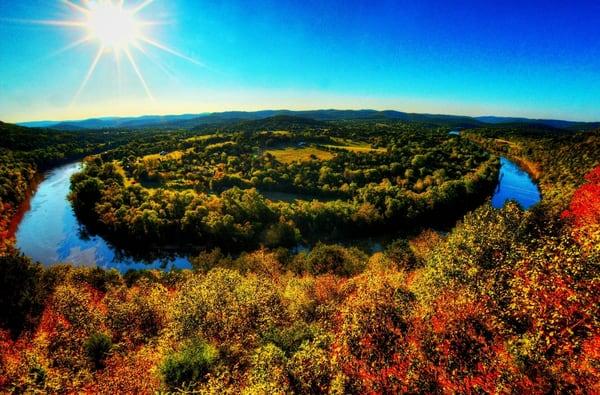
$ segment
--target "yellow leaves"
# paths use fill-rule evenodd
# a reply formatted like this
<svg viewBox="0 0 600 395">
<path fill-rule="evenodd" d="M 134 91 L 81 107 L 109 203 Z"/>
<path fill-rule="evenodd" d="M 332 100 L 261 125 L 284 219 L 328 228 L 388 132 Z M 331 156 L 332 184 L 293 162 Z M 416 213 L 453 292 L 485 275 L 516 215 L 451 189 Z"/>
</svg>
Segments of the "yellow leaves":
<svg viewBox="0 0 600 395">
<path fill-rule="evenodd" d="M 317 304 L 315 293 L 315 278 L 308 276 L 300 278 L 292 277 L 287 283 L 283 293 L 284 300 L 285 300 L 290 317 L 294 321 L 303 319 L 305 320 L 309 319 L 314 315 Z"/>
<path fill-rule="evenodd" d="M 117 354 L 112 355 L 106 362 L 107 367 L 97 375 L 94 391 L 101 394 L 131 394 L 156 393 L 160 387 L 160 381 L 158 375 L 154 370 L 161 360 L 162 356 L 154 347 L 144 347 L 138 350 L 129 352 L 123 355 Z"/>
<path fill-rule="evenodd" d="M 142 285 L 130 289 L 122 288 L 111 291 L 104 298 L 107 309 L 106 317 L 107 325 L 113 333 L 113 341 L 136 345 L 150 341 L 158 334 L 167 323 L 167 307 L 170 300 L 166 288 L 158 284 L 141 283 Z"/>
<path fill-rule="evenodd" d="M 252 272 L 258 275 L 266 277 L 275 283 L 278 283 L 282 269 L 281 264 L 274 253 L 265 249 L 262 249 L 249 253 L 242 254 L 236 261 L 237 268 L 244 273 Z"/>
<path fill-rule="evenodd" d="M 467 275 L 472 278 L 476 277 L 476 276 L 479 271 L 480 270 L 476 267 L 471 267 L 467 269 Z"/>
<path fill-rule="evenodd" d="M 75 329 L 87 332 L 96 327 L 101 320 L 99 312 L 92 307 L 92 295 L 86 287 L 77 286 L 73 284 L 64 284 L 57 287 L 54 294 L 52 304 L 54 310 L 68 321 L 69 324 Z"/>
<path fill-rule="evenodd" d="M 370 203 L 362 203 L 354 213 L 352 217 L 353 221 L 354 221 L 361 225 L 373 225 L 379 223 L 383 221 L 383 217 L 374 205 Z"/>
<path fill-rule="evenodd" d="M 284 394 L 290 391 L 286 373 L 287 358 L 281 349 L 272 344 L 268 344 L 255 350 L 254 354 L 251 359 L 252 367 L 251 367 L 247 378 L 249 386 L 242 392 L 245 394 Z"/>
<path fill-rule="evenodd" d="M 288 369 L 297 384 L 297 390 L 301 393 L 327 393 L 335 368 L 330 359 L 329 350 L 326 348 L 330 339 L 317 339 L 317 340 L 303 343 L 298 350 L 290 359 L 288 365 Z"/>
<path fill-rule="evenodd" d="M 434 251 L 436 247 L 440 245 L 444 241 L 444 237 L 440 233 L 435 231 L 431 229 L 427 229 L 422 232 L 417 236 L 413 238 L 409 241 L 411 248 L 418 260 L 427 261 Z"/>
<path fill-rule="evenodd" d="M 367 269 L 373 271 L 378 272 L 382 272 L 395 269 L 397 265 L 388 258 L 381 252 L 377 252 L 371 256 L 367 264 Z"/>
<path fill-rule="evenodd" d="M 213 269 L 205 275 L 195 275 L 183 284 L 175 300 L 172 318 L 175 331 L 179 336 L 201 335 L 206 338 L 232 342 L 241 341 L 248 342 L 258 334 L 281 320 L 284 312 L 280 295 L 270 284 L 255 275 L 250 274 L 245 277 L 236 271 L 224 269 Z"/>
</svg>

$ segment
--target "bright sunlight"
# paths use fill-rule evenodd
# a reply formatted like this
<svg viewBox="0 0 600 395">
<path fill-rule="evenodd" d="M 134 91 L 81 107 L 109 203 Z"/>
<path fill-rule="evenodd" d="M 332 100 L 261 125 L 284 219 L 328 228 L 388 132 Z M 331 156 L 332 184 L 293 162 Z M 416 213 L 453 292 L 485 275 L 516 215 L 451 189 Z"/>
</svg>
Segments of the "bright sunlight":
<svg viewBox="0 0 600 395">
<path fill-rule="evenodd" d="M 140 12 L 152 4 L 154 0 L 131 1 L 121 0 L 89 0 L 78 2 L 66 0 L 61 1 L 74 12 L 74 19 L 30 21 L 32 23 L 71 28 L 83 29 L 85 33 L 82 38 L 68 45 L 58 52 L 71 50 L 84 44 L 96 43 L 99 47 L 72 101 L 75 103 L 93 75 L 99 63 L 105 54 L 111 53 L 120 75 L 121 71 L 120 65 L 121 59 L 125 58 L 137 76 L 148 97 L 153 100 L 150 89 L 134 56 L 141 53 L 164 70 L 154 57 L 147 53 L 145 46 L 150 46 L 193 63 L 200 66 L 205 66 L 201 63 L 190 58 L 152 38 L 147 30 L 154 25 L 165 24 L 165 21 L 146 20 L 140 16 Z"/>
<path fill-rule="evenodd" d="M 134 13 L 123 9 L 122 4 L 114 4 L 110 2 L 102 3 L 90 3 L 87 25 L 90 34 L 101 42 L 103 46 L 118 51 L 127 47 L 135 43 L 137 39 L 141 37 L 140 24 L 136 19 Z"/>
</svg>

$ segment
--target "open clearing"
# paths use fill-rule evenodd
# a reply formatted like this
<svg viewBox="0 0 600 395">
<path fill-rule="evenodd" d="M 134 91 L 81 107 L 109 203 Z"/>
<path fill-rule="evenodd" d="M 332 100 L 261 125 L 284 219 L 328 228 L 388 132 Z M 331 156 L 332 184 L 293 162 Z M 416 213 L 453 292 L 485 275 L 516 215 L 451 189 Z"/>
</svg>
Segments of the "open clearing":
<svg viewBox="0 0 600 395">
<path fill-rule="evenodd" d="M 326 145 L 326 147 L 334 148 L 338 149 L 342 149 L 354 152 L 379 152 L 383 153 L 386 152 L 386 148 L 372 148 L 370 144 L 365 142 L 360 142 L 352 140 L 337 138 L 332 139 L 339 144 L 333 145 Z"/>
<path fill-rule="evenodd" d="M 186 139 L 183 141 L 191 142 L 198 141 L 202 141 L 206 140 L 210 138 L 216 137 L 220 137 L 222 135 L 218 134 L 208 134 L 204 135 L 194 136 Z"/>
<path fill-rule="evenodd" d="M 185 153 L 193 151 L 194 148 L 190 148 L 184 151 L 178 150 L 162 154 L 160 153 L 152 154 L 143 156 L 143 160 L 145 161 L 150 160 L 165 159 L 170 160 L 179 160 Z"/>
<path fill-rule="evenodd" d="M 332 159 L 335 155 L 333 153 L 312 147 L 299 148 L 291 147 L 287 147 L 289 148 L 274 150 L 268 150 L 264 153 L 269 153 L 275 157 L 277 161 L 288 164 L 295 162 L 303 162 L 313 160 L 315 158 L 323 161 Z"/>
</svg>

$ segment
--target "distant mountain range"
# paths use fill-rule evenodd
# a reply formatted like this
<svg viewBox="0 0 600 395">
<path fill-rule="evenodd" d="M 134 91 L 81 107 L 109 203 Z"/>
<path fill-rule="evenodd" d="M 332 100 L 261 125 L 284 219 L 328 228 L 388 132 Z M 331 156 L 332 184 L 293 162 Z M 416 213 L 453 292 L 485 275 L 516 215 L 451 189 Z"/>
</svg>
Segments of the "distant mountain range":
<svg viewBox="0 0 600 395">
<path fill-rule="evenodd" d="M 487 124 L 531 124 L 540 125 L 563 129 L 590 129 L 600 127 L 600 122 L 589 123 L 558 120 L 535 119 L 508 117 L 487 116 L 475 117 L 437 114 L 421 114 L 396 111 L 356 110 L 329 110 L 296 111 L 286 110 L 268 110 L 251 112 L 235 111 L 225 112 L 159 116 L 151 115 L 136 117 L 113 117 L 97 118 L 74 121 L 41 121 L 20 123 L 19 125 L 28 127 L 49 128 L 61 130 L 88 130 L 114 128 L 141 129 L 146 128 L 167 128 L 190 129 L 207 125 L 215 125 L 234 122 L 252 121 L 281 116 L 312 119 L 318 121 L 357 120 L 398 120 L 410 122 L 419 122 L 448 125 L 455 127 L 472 127 L 483 126 Z"/>
<path fill-rule="evenodd" d="M 185 121 L 202 117 L 209 114 L 186 114 L 182 115 L 171 115 L 159 116 L 149 115 L 137 117 L 107 117 L 73 121 L 44 121 L 19 123 L 19 125 L 29 127 L 39 127 L 63 130 L 98 129 L 111 128 L 141 128 L 155 126 L 167 125 L 176 122 Z"/>
<path fill-rule="evenodd" d="M 515 123 L 524 124 L 536 124 L 554 127 L 555 128 L 565 129 L 582 128 L 595 128 L 600 127 L 600 122 L 582 122 L 547 119 L 534 119 L 514 117 L 481 116 L 474 118 L 484 123 L 491 124 L 500 124 Z"/>
</svg>

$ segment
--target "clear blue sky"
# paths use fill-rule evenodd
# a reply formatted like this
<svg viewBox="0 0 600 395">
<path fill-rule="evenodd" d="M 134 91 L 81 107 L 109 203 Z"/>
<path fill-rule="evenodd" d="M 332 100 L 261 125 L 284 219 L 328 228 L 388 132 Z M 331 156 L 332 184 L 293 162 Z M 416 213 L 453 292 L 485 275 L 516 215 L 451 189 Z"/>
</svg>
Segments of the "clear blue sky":
<svg viewBox="0 0 600 395">
<path fill-rule="evenodd" d="M 0 119 L 11 122 L 46 119 L 74 119 L 97 116 L 263 109 L 367 108 L 476 115 L 507 115 L 600 121 L 600 1 L 418 1 L 232 0 L 156 0 L 139 13 L 139 18 L 169 22 L 146 28 L 147 35 L 187 56 L 202 62 L 204 67 L 146 45 L 147 57 L 137 49 L 131 50 L 155 100 L 148 99 L 130 64 L 123 62 L 120 83 L 111 53 L 104 54 L 81 96 L 72 101 L 99 46 L 95 41 L 58 55 L 54 52 L 83 36 L 83 29 L 30 24 L 22 20 L 59 20 L 80 18 L 61 1 L 38 0 L 18 1 L 0 0 Z M 125 8 L 134 7 L 139 0 L 125 0 Z"/>
</svg>

